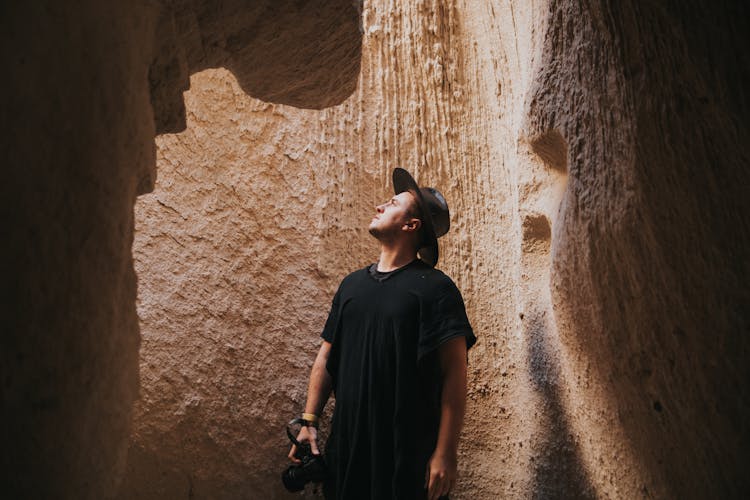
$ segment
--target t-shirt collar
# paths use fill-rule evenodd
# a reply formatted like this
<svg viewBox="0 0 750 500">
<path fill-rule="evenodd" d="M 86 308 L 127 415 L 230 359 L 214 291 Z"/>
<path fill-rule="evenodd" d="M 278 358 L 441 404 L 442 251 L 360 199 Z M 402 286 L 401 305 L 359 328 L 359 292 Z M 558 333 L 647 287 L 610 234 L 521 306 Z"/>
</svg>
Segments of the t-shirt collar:
<svg viewBox="0 0 750 500">
<path fill-rule="evenodd" d="M 406 268 L 410 266 L 415 262 L 420 259 L 416 258 L 415 259 L 404 265 L 396 269 L 390 271 L 384 272 L 377 270 L 377 262 L 372 264 L 368 268 L 368 273 L 371 277 L 377 281 L 382 282 Z"/>
</svg>

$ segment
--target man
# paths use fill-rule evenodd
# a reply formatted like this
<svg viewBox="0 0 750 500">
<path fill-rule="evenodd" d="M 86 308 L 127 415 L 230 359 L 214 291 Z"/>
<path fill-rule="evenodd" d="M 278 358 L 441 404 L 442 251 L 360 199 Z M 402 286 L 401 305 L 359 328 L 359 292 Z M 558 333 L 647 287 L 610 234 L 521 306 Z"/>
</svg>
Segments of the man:
<svg viewBox="0 0 750 500">
<path fill-rule="evenodd" d="M 310 443 L 313 453 L 317 454 L 317 419 L 333 389 L 336 400 L 325 456 L 330 472 L 323 491 L 327 500 L 396 499 L 436 499 L 449 493 L 456 480 L 458 442 L 465 409 L 467 351 L 476 340 L 466 315 L 462 297 L 452 280 L 434 267 L 438 259 L 437 238 L 449 230 L 449 211 L 443 196 L 433 188 L 420 188 L 405 170 L 396 167 L 393 173 L 395 196 L 377 208 L 368 230 L 379 241 L 381 248 L 378 262 L 349 275 L 340 283 L 322 334 L 323 341 L 312 369 L 302 427 L 297 440 Z M 297 463 L 295 446 L 288 456 Z"/>
</svg>

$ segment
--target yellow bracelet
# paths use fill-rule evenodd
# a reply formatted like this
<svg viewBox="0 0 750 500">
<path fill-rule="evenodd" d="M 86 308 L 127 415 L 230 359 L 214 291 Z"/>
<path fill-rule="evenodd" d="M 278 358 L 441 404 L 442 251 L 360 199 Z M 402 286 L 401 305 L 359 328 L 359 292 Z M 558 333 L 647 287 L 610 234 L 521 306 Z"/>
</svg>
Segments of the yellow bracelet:
<svg viewBox="0 0 750 500">
<path fill-rule="evenodd" d="M 317 424 L 319 419 L 317 415 L 310 413 L 303 413 L 302 415 L 302 419 L 313 424 Z"/>
</svg>

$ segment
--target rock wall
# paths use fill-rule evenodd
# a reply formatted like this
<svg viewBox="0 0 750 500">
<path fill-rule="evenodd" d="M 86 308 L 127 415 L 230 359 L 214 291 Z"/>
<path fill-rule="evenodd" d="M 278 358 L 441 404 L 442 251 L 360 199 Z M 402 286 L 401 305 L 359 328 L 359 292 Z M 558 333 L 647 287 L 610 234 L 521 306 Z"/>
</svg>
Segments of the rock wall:
<svg viewBox="0 0 750 500">
<path fill-rule="evenodd" d="M 140 277 L 139 311 L 142 322 L 142 398 L 137 407 L 125 496 L 177 494 L 242 498 L 284 498 L 277 475 L 285 465 L 283 423 L 303 408 L 308 373 L 332 294 L 342 276 L 376 258 L 377 247 L 364 229 L 374 204 L 388 196 L 390 171 L 397 165 L 410 169 L 421 182 L 441 188 L 452 207 L 452 231 L 441 242 L 441 267 L 458 282 L 480 340 L 470 355 L 469 406 L 461 453 L 461 479 L 455 498 L 558 497 L 671 498 L 739 495 L 749 489 L 741 471 L 747 440 L 747 311 L 747 247 L 746 155 L 747 56 L 737 50 L 747 17 L 739 4 L 705 8 L 696 2 L 657 6 L 636 2 L 371 2 L 364 4 L 362 62 L 357 91 L 342 104 L 322 111 L 307 111 L 251 100 L 226 70 L 196 74 L 187 93 L 187 132 L 159 138 L 159 183 L 137 206 L 136 268 Z"/>
<path fill-rule="evenodd" d="M 748 461 L 748 247 L 748 103 L 747 6 L 740 2 L 485 1 L 337 2 L 167 0 L 160 2 L 17 3 L 0 6 L 3 105 L 0 114 L 6 171 L 2 212 L 5 222 L 3 313 L 10 321 L 1 343 L 2 491 L 17 498 L 189 497 L 286 498 L 277 483 L 286 445 L 279 425 L 303 406 L 306 379 L 333 289 L 343 274 L 375 258 L 376 249 L 363 228 L 373 205 L 389 193 L 389 170 L 400 164 L 445 193 L 453 211 L 452 232 L 442 240 L 442 267 L 460 286 L 480 341 L 471 352 L 469 402 L 457 498 L 588 497 L 636 498 L 747 497 L 750 487 L 743 467 Z M 159 184 L 133 210 L 136 196 L 154 188 L 156 156 L 159 164 Z M 142 338 L 138 337 L 135 264 Z"/>
<path fill-rule="evenodd" d="M 180 125 L 180 87 L 192 71 L 215 65 L 230 66 L 243 84 L 244 92 L 281 102 L 318 107 L 342 101 L 356 84 L 360 41 L 358 7 L 348 0 L 317 2 L 272 1 L 247 3 L 229 1 L 181 2 L 125 1 L 103 2 L 4 2 L 0 7 L 0 60 L 6 73 L 0 85 L 0 123 L 4 176 L 2 185 L 3 257 L 2 317 L 7 318 L 0 342 L 0 406 L 2 410 L 0 482 L 4 498 L 113 498 L 124 470 L 133 403 L 138 395 L 140 335 L 136 307 L 136 281 L 132 253 L 135 196 L 154 188 L 155 134 Z M 271 54 L 274 61 L 260 68 L 256 61 Z M 254 33 L 261 34 L 267 42 L 254 41 Z"/>
<path fill-rule="evenodd" d="M 132 264 L 133 212 L 138 180 L 153 163 L 155 134 L 146 79 L 149 61 L 140 55 L 150 53 L 153 10 L 145 4 L 81 2 L 78 10 L 56 3 L 34 2 L 0 6 L 0 58 L 5 69 L 0 114 L 4 179 L 2 202 L 3 238 L 2 275 L 4 279 L 2 309 L 5 320 L 0 347 L 0 370 L 2 410 L 0 484 L 7 498 L 101 498 L 116 488 L 116 471 L 124 467 L 133 401 L 137 396 L 139 331 L 135 305 L 136 279 Z"/>
</svg>

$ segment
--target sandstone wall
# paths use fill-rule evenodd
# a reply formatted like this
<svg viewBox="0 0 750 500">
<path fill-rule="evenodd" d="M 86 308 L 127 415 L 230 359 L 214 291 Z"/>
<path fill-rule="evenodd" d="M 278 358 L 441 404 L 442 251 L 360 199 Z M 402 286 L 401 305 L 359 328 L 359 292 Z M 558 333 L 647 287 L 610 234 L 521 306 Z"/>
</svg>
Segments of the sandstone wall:
<svg viewBox="0 0 750 500">
<path fill-rule="evenodd" d="M 3 492 L 17 498 L 191 497 L 285 498 L 277 484 L 286 446 L 279 424 L 302 408 L 307 374 L 331 294 L 341 276 L 375 257 L 376 249 L 362 228 L 372 206 L 390 192 L 389 171 L 400 164 L 445 193 L 455 214 L 440 264 L 461 287 L 481 342 L 472 350 L 469 405 L 457 498 L 589 497 L 634 498 L 746 497 L 748 493 L 748 307 L 748 102 L 747 7 L 742 2 L 478 1 L 365 2 L 332 2 L 171 0 L 162 2 L 26 2 L 0 6 L 0 55 L 5 71 L 0 112 L 4 165 L 3 316 L 10 318 L 0 346 Z M 124 481 L 119 486 L 140 372 L 141 381 Z M 181 95 L 192 73 L 215 67 L 229 68 L 194 75 L 186 122 Z M 140 368 L 132 242 L 139 278 Z M 159 160 L 159 185 L 132 210 L 136 195 L 154 189 L 154 156 Z M 306 108 L 334 107 L 315 112 L 255 101 L 251 97 Z"/>
<path fill-rule="evenodd" d="M 139 309 L 144 337 L 141 361 L 143 384 L 132 444 L 128 493 L 263 498 L 284 498 L 277 479 L 287 445 L 280 426 L 304 405 L 306 381 L 333 290 L 344 274 L 376 258 L 377 247 L 363 229 L 374 204 L 388 196 L 390 169 L 404 165 L 423 183 L 441 188 L 452 207 L 452 232 L 441 241 L 442 268 L 457 280 L 480 341 L 470 355 L 469 408 L 461 455 L 461 481 L 455 498 L 555 497 L 676 498 L 747 491 L 740 471 L 747 434 L 747 344 L 739 332 L 746 332 L 747 266 L 740 252 L 747 247 L 745 154 L 740 145 L 748 133 L 740 111 L 746 108 L 745 90 L 747 59 L 729 47 L 738 47 L 737 6 L 709 10 L 690 4 L 657 6 L 631 2 L 365 2 L 363 56 L 357 91 L 343 104 L 321 111 L 304 111 L 250 100 L 225 70 L 195 74 L 187 96 L 187 132 L 159 138 L 159 183 L 137 206 L 136 268 L 140 277 Z"/>
<path fill-rule="evenodd" d="M 116 488 L 116 471 L 124 466 L 133 400 L 137 397 L 139 331 L 135 305 L 137 280 L 132 266 L 133 208 L 139 179 L 153 163 L 155 134 L 146 79 L 149 61 L 141 55 L 150 53 L 153 9 L 145 4 L 81 2 L 78 9 L 39 2 L 0 6 L 0 59 L 6 72 L 1 85 L 3 104 L 0 108 L 3 174 L 2 219 L 3 332 L 0 347 L 0 371 L 2 408 L 0 482 L 5 498 L 99 498 Z"/>
<path fill-rule="evenodd" d="M 319 107 L 342 101 L 352 91 L 358 70 L 360 37 L 357 6 L 348 0 L 317 2 L 270 1 L 249 3 L 236 1 L 178 1 L 42 2 L 3 2 L 0 6 L 0 58 L 5 75 L 0 84 L 0 130 L 3 171 L 2 194 L 2 314 L 6 321 L 0 342 L 0 399 L 1 416 L 0 489 L 6 498 L 113 498 L 125 465 L 133 402 L 138 395 L 140 337 L 136 307 L 136 277 L 131 256 L 135 196 L 153 189 L 156 133 L 181 127 L 181 91 L 191 71 L 219 65 L 228 66 L 237 74 L 246 93 L 282 102 Z M 261 54 L 274 60 L 260 68 L 257 62 Z M 267 41 L 253 40 L 259 32 Z"/>
</svg>

